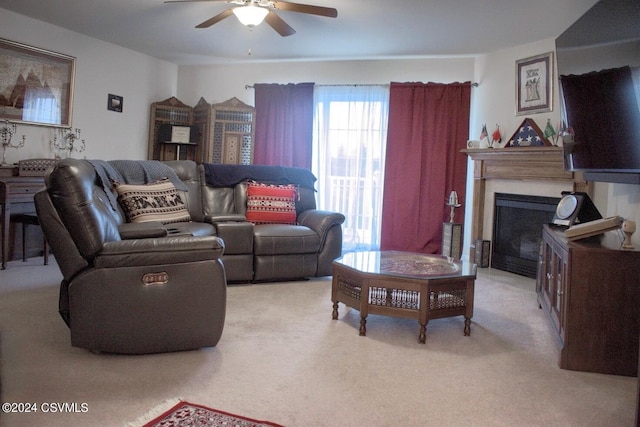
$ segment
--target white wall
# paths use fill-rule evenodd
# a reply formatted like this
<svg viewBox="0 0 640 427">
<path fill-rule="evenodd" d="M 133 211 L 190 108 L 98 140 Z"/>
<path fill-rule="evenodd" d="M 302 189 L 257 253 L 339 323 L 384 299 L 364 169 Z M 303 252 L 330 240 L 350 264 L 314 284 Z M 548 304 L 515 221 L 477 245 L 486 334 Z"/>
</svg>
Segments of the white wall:
<svg viewBox="0 0 640 427">
<path fill-rule="evenodd" d="M 459 58 L 411 59 L 395 60 L 306 62 L 249 63 L 243 64 L 199 66 L 180 66 L 178 76 L 178 99 L 189 105 L 195 105 L 202 96 L 208 103 L 219 103 L 235 97 L 249 105 L 254 105 L 254 91 L 245 89 L 245 85 L 252 85 L 256 83 L 290 83 L 313 82 L 317 84 L 387 84 L 391 82 L 421 81 L 426 82 L 432 81 L 442 83 L 472 81 L 474 59 L 470 57 Z"/>
<path fill-rule="evenodd" d="M 72 127 L 81 129 L 81 136 L 86 142 L 86 151 L 72 156 L 79 157 L 110 159 L 146 159 L 150 103 L 176 95 L 178 66 L 114 45 L 11 12 L 0 9 L 0 37 L 5 39 L 76 57 L 76 67 Z M 20 149 L 7 149 L 7 162 L 12 163 L 24 158 L 54 157 L 49 142 L 54 137 L 55 127 L 18 124 L 17 138 L 26 135 L 26 145 Z M 123 113 L 107 111 L 107 98 L 109 93 L 124 97 Z"/>
</svg>

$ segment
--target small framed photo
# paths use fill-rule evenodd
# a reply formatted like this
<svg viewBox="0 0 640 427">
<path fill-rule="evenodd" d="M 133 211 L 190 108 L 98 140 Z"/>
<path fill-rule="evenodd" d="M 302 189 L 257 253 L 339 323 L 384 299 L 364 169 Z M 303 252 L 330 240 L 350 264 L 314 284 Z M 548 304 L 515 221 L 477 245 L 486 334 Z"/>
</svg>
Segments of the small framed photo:
<svg viewBox="0 0 640 427">
<path fill-rule="evenodd" d="M 548 112 L 552 111 L 553 73 L 553 51 L 543 54 L 523 59 L 516 61 L 516 115 L 522 115 L 536 113 Z"/>
<path fill-rule="evenodd" d="M 120 112 L 124 111 L 123 110 L 123 97 L 118 95 L 108 94 L 108 105 L 107 107 L 109 111 Z"/>
</svg>

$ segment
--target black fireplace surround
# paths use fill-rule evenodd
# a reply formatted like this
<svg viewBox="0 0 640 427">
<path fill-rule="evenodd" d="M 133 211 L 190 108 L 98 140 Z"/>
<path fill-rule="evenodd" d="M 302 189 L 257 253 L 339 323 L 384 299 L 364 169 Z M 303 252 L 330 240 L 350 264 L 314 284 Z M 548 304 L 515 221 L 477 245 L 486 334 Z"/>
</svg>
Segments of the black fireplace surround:
<svg viewBox="0 0 640 427">
<path fill-rule="evenodd" d="M 536 276 L 540 241 L 542 236 L 542 225 L 551 222 L 560 198 L 501 193 L 495 193 L 493 237 L 491 267 L 532 278 Z"/>
</svg>

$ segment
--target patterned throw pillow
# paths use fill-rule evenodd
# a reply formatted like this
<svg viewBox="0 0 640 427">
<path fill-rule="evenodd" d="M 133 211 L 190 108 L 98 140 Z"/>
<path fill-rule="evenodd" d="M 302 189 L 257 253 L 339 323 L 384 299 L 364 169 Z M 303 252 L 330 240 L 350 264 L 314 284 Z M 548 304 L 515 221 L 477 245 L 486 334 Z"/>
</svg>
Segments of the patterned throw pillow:
<svg viewBox="0 0 640 427">
<path fill-rule="evenodd" d="M 152 183 L 137 185 L 114 182 L 114 187 L 118 194 L 118 201 L 125 214 L 127 221 L 135 223 L 140 222 L 157 221 L 165 224 L 179 222 L 187 222 L 191 220 L 189 213 L 183 200 L 182 200 L 175 187 L 167 177 L 163 179 Z"/>
<path fill-rule="evenodd" d="M 267 224 L 271 223 L 286 224 L 296 224 L 296 211 L 295 207 L 296 189 L 295 185 L 270 185 L 252 182 L 249 182 L 247 189 L 247 209 L 246 216 L 247 220 L 256 224 Z"/>
</svg>

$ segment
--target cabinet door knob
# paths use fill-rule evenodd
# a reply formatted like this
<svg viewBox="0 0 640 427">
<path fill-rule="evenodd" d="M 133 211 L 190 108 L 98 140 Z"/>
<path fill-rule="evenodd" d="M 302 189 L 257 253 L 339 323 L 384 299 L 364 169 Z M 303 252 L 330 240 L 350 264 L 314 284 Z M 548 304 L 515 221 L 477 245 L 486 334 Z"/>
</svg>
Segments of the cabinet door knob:
<svg viewBox="0 0 640 427">
<path fill-rule="evenodd" d="M 562 296 L 564 293 L 562 290 L 558 289 L 557 294 L 558 296 Z"/>
</svg>

